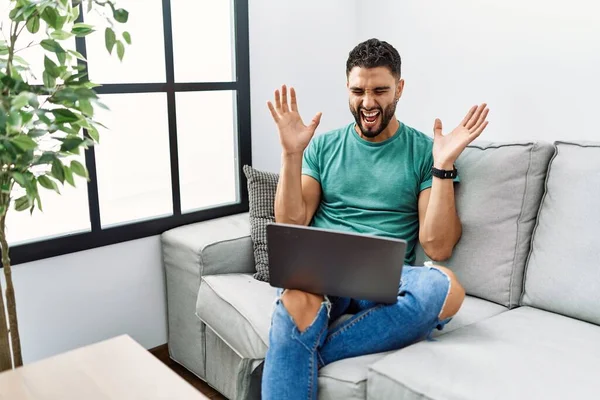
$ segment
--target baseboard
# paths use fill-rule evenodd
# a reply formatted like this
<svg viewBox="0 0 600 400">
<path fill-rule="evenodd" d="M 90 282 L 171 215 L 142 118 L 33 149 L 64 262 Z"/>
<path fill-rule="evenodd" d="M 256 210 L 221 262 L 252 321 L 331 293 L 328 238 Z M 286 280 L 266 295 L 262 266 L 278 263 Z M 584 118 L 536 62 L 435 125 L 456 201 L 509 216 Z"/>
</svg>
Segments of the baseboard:
<svg viewBox="0 0 600 400">
<path fill-rule="evenodd" d="M 168 348 L 168 344 L 166 343 L 148 350 L 152 354 L 162 362 L 167 365 L 171 365 L 172 361 L 170 358 Z"/>
</svg>

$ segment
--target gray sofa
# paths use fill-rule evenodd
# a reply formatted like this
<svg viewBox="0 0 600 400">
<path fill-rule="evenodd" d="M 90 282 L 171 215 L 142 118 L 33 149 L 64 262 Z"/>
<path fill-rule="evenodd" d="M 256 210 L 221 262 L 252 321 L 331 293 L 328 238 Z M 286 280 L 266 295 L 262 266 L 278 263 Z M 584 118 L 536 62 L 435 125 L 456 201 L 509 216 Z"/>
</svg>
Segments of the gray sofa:
<svg viewBox="0 0 600 400">
<path fill-rule="evenodd" d="M 451 323 L 430 341 L 424 341 L 400 350 L 339 361 L 322 368 L 319 379 L 319 398 L 324 399 L 580 399 L 600 397 L 600 221 L 600 143 L 477 143 L 468 147 L 457 162 L 462 184 L 457 186 L 457 208 L 463 224 L 463 235 L 451 258 L 443 264 L 455 272 L 468 294 L 463 306 Z M 269 284 L 253 279 L 254 261 L 248 214 L 241 214 L 182 227 L 164 233 L 162 237 L 168 300 L 169 348 L 171 357 L 231 399 L 260 399 L 260 383 L 263 359 L 268 345 L 269 317 L 276 291 Z M 420 251 L 419 262 L 426 260 Z"/>
</svg>

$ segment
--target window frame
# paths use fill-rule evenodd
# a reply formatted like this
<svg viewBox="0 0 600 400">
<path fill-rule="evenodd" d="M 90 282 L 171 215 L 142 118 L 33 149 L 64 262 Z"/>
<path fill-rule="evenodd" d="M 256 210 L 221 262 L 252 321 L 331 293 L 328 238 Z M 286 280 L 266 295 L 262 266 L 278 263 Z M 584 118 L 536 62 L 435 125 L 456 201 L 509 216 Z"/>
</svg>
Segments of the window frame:
<svg viewBox="0 0 600 400">
<path fill-rule="evenodd" d="M 96 89 L 98 94 L 164 93 L 167 95 L 167 104 L 173 216 L 159 217 L 137 222 L 102 228 L 100 218 L 100 211 L 95 154 L 93 146 L 85 151 L 86 166 L 89 172 L 90 180 L 87 184 L 90 222 L 90 231 L 63 235 L 22 244 L 11 246 L 11 261 L 13 265 L 34 261 L 161 234 L 165 231 L 180 226 L 249 211 L 247 184 L 243 169 L 243 165 L 251 165 L 251 135 L 248 8 L 248 0 L 231 0 L 234 7 L 235 67 L 236 76 L 234 82 L 211 82 L 177 83 L 175 81 L 171 8 L 171 0 L 162 0 L 163 23 L 166 75 L 166 83 L 104 84 Z M 175 96 L 177 92 L 202 91 L 214 91 L 217 90 L 236 91 L 237 131 L 237 190 L 239 194 L 239 200 L 236 204 L 223 205 L 186 213 L 181 213 L 181 201 L 179 171 L 179 161 Z M 76 38 L 76 49 L 87 59 L 85 38 Z M 82 12 L 79 17 L 80 23 L 84 17 Z"/>
</svg>

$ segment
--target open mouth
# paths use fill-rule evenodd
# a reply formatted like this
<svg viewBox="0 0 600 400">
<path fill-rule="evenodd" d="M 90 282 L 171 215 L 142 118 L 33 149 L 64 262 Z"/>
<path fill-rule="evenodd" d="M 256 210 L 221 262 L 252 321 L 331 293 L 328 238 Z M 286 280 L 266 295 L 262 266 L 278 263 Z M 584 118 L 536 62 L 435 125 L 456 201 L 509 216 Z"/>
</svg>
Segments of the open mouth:
<svg viewBox="0 0 600 400">
<path fill-rule="evenodd" d="M 368 127 L 374 127 L 377 123 L 381 114 L 379 110 L 371 111 L 369 111 L 361 110 L 361 117 L 365 126 Z"/>
</svg>

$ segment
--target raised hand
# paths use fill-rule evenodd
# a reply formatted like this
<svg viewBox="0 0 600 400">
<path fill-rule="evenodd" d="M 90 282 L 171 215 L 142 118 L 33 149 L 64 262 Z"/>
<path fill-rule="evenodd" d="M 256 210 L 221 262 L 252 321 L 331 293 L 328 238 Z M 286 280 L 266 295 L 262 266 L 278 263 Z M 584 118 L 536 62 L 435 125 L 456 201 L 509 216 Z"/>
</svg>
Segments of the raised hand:
<svg viewBox="0 0 600 400">
<path fill-rule="evenodd" d="M 313 136 L 321 118 L 321 112 L 317 113 L 308 126 L 304 124 L 298 111 L 296 95 L 294 88 L 290 88 L 291 103 L 288 106 L 287 88 L 284 84 L 281 89 L 281 97 L 279 90 L 275 90 L 275 106 L 269 101 L 266 103 L 277 126 L 283 151 L 288 154 L 302 154 Z"/>
<path fill-rule="evenodd" d="M 440 119 L 435 119 L 434 130 L 434 139 L 433 152 L 434 166 L 441 169 L 452 169 L 452 166 L 464 149 L 481 134 L 488 124 L 487 117 L 489 110 L 486 103 L 477 106 L 473 106 L 459 125 L 450 133 L 446 135 L 442 135 L 442 123 Z"/>
</svg>

